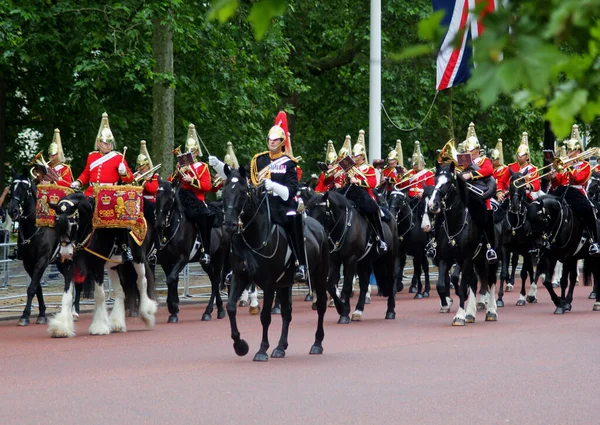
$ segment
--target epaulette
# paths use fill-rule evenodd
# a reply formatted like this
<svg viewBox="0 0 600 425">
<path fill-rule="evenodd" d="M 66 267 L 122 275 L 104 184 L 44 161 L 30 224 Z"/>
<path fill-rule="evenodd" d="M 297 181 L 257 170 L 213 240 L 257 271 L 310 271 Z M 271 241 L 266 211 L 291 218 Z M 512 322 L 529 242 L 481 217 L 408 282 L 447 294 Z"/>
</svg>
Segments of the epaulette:
<svg viewBox="0 0 600 425">
<path fill-rule="evenodd" d="M 296 158 L 288 155 L 284 153 L 284 156 L 286 156 L 292 161 L 297 164 L 299 163 L 299 160 Z"/>
<path fill-rule="evenodd" d="M 254 156 L 252 159 L 253 160 L 257 159 L 260 156 L 265 154 L 269 154 L 269 151 L 263 151 L 265 152 L 261 152 L 255 155 Z"/>
</svg>

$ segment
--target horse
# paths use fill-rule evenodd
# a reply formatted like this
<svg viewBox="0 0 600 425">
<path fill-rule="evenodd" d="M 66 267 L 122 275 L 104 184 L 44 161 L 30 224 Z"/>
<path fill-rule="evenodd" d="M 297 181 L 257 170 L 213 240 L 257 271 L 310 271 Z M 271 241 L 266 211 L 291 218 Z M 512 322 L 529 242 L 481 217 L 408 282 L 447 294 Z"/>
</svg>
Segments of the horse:
<svg viewBox="0 0 600 425">
<path fill-rule="evenodd" d="M 60 241 L 60 256 L 65 265 L 65 285 L 62 300 L 61 311 L 49 321 L 48 333 L 53 337 L 75 337 L 75 329 L 71 315 L 67 311 L 72 299 L 72 288 L 71 281 L 74 275 L 76 280 L 82 280 L 89 276 L 95 281 L 94 294 L 95 304 L 92 324 L 88 327 L 90 335 L 104 335 L 114 332 L 126 332 L 125 313 L 125 293 L 121 284 L 117 267 L 134 267 L 137 278 L 136 282 L 140 297 L 139 313 L 147 328 L 152 328 L 155 323 L 155 314 L 157 310 L 157 303 L 148 296 L 154 294 L 154 277 L 145 254 L 154 237 L 150 226 L 141 247 L 131 242 L 133 262 L 121 265 L 121 255 L 115 255 L 116 251 L 115 241 L 124 229 L 94 229 L 92 222 L 95 200 L 87 198 L 84 194 L 77 192 L 65 197 L 52 207 L 56 212 L 56 231 Z M 107 269 L 116 294 L 112 311 L 109 318 L 103 284 L 105 267 Z"/>
<path fill-rule="evenodd" d="M 442 307 L 447 307 L 450 286 L 449 275 L 449 269 L 455 262 L 463 275 L 459 285 L 459 308 L 452 322 L 452 326 L 463 326 L 467 323 L 475 322 L 477 310 L 475 296 L 477 292 L 477 275 L 481 283 L 481 296 L 487 296 L 486 311 L 486 321 L 497 321 L 498 317 L 494 294 L 495 290 L 497 265 L 487 263 L 481 241 L 482 232 L 474 222 L 467 207 L 468 186 L 465 181 L 456 177 L 455 170 L 455 163 L 446 164 L 438 164 L 436 169 L 435 184 L 430 195 L 425 195 L 427 200 L 426 211 L 440 219 L 436 221 L 435 241 L 437 249 L 436 257 L 439 269 L 439 277 L 437 287 Z M 425 213 L 422 226 L 425 231 L 431 231 L 431 225 Z M 468 305 L 465 311 L 465 301 L 468 295 Z M 443 308 L 444 313 L 450 309 Z"/>
<path fill-rule="evenodd" d="M 422 220 L 423 214 L 423 202 L 420 200 L 411 206 L 408 198 L 404 192 L 395 190 L 389 194 L 388 202 L 390 211 L 395 217 L 398 230 L 398 247 L 399 267 L 397 273 L 397 287 L 399 292 L 403 286 L 402 283 L 403 273 L 407 255 L 413 256 L 414 271 L 410 289 L 415 288 L 415 299 L 429 298 L 430 292 L 429 263 L 426 254 L 425 248 L 428 242 L 428 235 L 423 231 L 418 223 Z M 421 280 L 421 272 L 424 272 L 425 282 L 425 287 L 424 289 Z"/>
<path fill-rule="evenodd" d="M 58 239 L 54 228 L 48 227 L 36 227 L 36 213 L 37 193 L 35 185 L 25 174 L 14 174 L 10 188 L 11 199 L 8 208 L 8 213 L 13 221 L 19 221 L 19 233 L 18 248 L 22 256 L 24 268 L 31 280 L 27 289 L 27 302 L 21 316 L 17 322 L 17 326 L 29 326 L 33 296 L 37 297 L 39 308 L 39 314 L 36 321 L 37 324 L 47 324 L 46 307 L 43 296 L 43 291 L 40 282 L 47 267 L 57 258 L 58 250 Z M 75 288 L 75 297 L 72 314 L 77 318 L 80 312 L 80 299 L 83 285 L 77 284 Z M 61 262 L 57 264 L 58 271 L 64 274 Z"/>
<path fill-rule="evenodd" d="M 323 194 L 315 194 L 307 200 L 306 207 L 309 214 L 325 226 L 328 236 L 330 255 L 328 286 L 335 288 L 340 278 L 340 267 L 343 266 L 343 285 L 340 298 L 334 291 L 331 295 L 339 315 L 338 324 L 347 324 L 351 321 L 362 321 L 364 317 L 364 307 L 370 283 L 371 272 L 374 273 L 380 294 L 389 298 L 385 318 L 390 320 L 395 318 L 396 273 L 398 269 L 397 264 L 397 230 L 396 221 L 390 218 L 382 223 L 388 252 L 380 256 L 374 244 L 373 233 L 366 219 L 359 214 L 354 204 L 342 194 L 333 189 Z M 358 276 L 360 291 L 355 310 L 350 317 L 350 300 L 352 293 L 354 275 Z"/>
<path fill-rule="evenodd" d="M 515 172 L 510 168 L 510 178 L 508 208 L 501 223 L 501 260 L 502 266 L 500 274 L 500 282 L 497 301 L 498 307 L 503 307 L 504 281 L 509 282 L 509 266 L 511 254 L 516 254 L 523 257 L 523 263 L 520 276 L 522 283 L 519 298 L 516 303 L 517 306 L 523 306 L 527 303 L 537 303 L 537 286 L 535 282 L 533 259 L 532 252 L 534 247 L 530 237 L 531 231 L 530 225 L 526 219 L 526 213 L 529 202 L 524 185 L 517 186 L 514 182 L 521 181 L 525 173 Z M 528 275 L 531 283 L 529 293 L 526 297 L 526 283 Z"/>
<path fill-rule="evenodd" d="M 588 183 L 587 190 L 588 197 L 595 207 L 598 212 L 600 209 L 600 172 L 594 171 Z M 600 290 L 600 279 L 593 278 L 593 287 L 592 291 L 589 295 L 588 299 L 595 299 L 597 294 Z M 591 274 L 591 267 L 586 267 L 586 263 L 584 260 L 584 285 L 588 287 L 589 283 Z"/>
<path fill-rule="evenodd" d="M 158 253 L 158 261 L 166 275 L 168 292 L 167 303 L 169 314 L 168 323 L 177 323 L 179 310 L 178 282 L 180 273 L 189 262 L 198 261 L 200 253 L 197 227 L 193 221 L 186 217 L 178 195 L 179 186 L 174 187 L 169 181 L 159 179 L 159 187 L 156 198 L 156 229 Z M 216 299 L 218 320 L 224 318 L 226 314 L 220 294 L 220 284 L 224 277 L 224 266 L 228 255 L 229 243 L 229 238 L 220 225 L 212 228 L 210 253 L 211 261 L 209 265 L 201 264 L 211 282 L 211 296 L 202 317 L 202 321 L 211 320 L 213 308 Z"/>
<path fill-rule="evenodd" d="M 262 184 L 257 187 L 248 184 L 248 176 L 245 168 L 231 169 L 226 165 L 225 170 L 227 178 L 224 185 L 222 198 L 225 212 L 225 230 L 231 238 L 231 247 L 230 258 L 232 269 L 231 286 L 227 307 L 235 353 L 240 356 L 247 355 L 249 348 L 247 342 L 241 338 L 236 319 L 237 300 L 249 283 L 253 282 L 264 291 L 264 307 L 260 315 L 263 330 L 260 348 L 254 357 L 254 361 L 267 361 L 269 344 L 268 331 L 271 321 L 271 306 L 277 291 L 281 303 L 282 331 L 278 345 L 271 353 L 272 358 L 283 358 L 288 345 L 288 333 L 292 315 L 292 287 L 295 268 L 288 237 L 280 224 L 273 223 L 270 213 L 269 197 Z M 315 340 L 309 352 L 311 354 L 322 354 L 324 334 L 323 322 L 327 306 L 327 285 L 329 254 L 326 235 L 322 225 L 308 216 L 304 221 L 305 252 L 307 260 L 308 278 L 314 292 L 318 318 Z"/>
<path fill-rule="evenodd" d="M 556 307 L 554 314 L 562 314 L 572 310 L 573 293 L 577 278 L 577 259 L 589 257 L 588 251 L 589 243 L 582 221 L 577 218 L 565 199 L 569 190 L 578 190 L 570 187 L 560 187 L 552 194 L 542 196 L 531 203 L 527 209 L 527 219 L 531 222 L 532 236 L 535 246 L 541 250 L 541 260 L 543 260 L 544 285 L 548 291 L 552 300 Z M 552 285 L 552 273 L 558 259 L 563 263 L 562 277 L 560 282 L 561 290 L 560 298 L 556 293 Z M 591 273 L 596 281 L 600 275 L 600 267 L 597 260 L 591 259 Z M 600 311 L 600 293 L 596 293 L 593 311 Z"/>
</svg>

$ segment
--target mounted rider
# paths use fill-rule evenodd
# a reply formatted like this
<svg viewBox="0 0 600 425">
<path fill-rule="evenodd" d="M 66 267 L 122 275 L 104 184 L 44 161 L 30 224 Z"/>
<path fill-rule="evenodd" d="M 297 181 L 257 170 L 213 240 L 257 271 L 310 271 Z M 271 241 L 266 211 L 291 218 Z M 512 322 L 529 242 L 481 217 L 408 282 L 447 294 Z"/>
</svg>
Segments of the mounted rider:
<svg viewBox="0 0 600 425">
<path fill-rule="evenodd" d="M 212 227 L 214 220 L 214 215 L 209 209 L 205 201 L 205 194 L 211 191 L 212 188 L 210 172 L 207 164 L 199 160 L 198 157 L 202 157 L 202 153 L 199 143 L 199 139 L 194 124 L 189 124 L 185 147 L 187 152 L 181 155 L 185 160 L 185 164 L 178 162 L 176 169 L 170 179 L 179 181 L 180 186 L 179 197 L 187 217 L 195 223 L 201 239 L 200 258 L 201 264 L 210 265 L 210 253 Z"/>
<path fill-rule="evenodd" d="M 88 197 L 92 197 L 94 193 L 94 186 L 116 185 L 120 182 L 129 183 L 133 182 L 133 174 L 130 170 L 126 160 L 122 154 L 115 151 L 115 140 L 109 124 L 108 114 L 104 111 L 95 143 L 95 151 L 89 153 L 85 167 L 79 177 L 71 185 L 71 189 L 80 190 L 82 186 L 90 183 L 84 194 Z M 118 243 L 122 251 L 123 262 L 133 261 L 130 249 L 128 245 L 128 230 L 124 229 Z"/>
<path fill-rule="evenodd" d="M 297 212 L 297 203 L 294 198 L 298 190 L 297 160 L 289 154 L 291 150 L 291 144 L 287 130 L 287 118 L 285 112 L 280 112 L 275 119 L 275 124 L 269 131 L 267 138 L 268 151 L 257 154 L 252 158 L 250 165 L 250 176 L 253 185 L 257 186 L 264 183 L 270 205 L 273 222 L 283 226 L 290 239 L 290 243 L 295 259 L 294 281 L 299 283 L 306 282 L 306 260 L 304 242 L 303 215 Z"/>
<path fill-rule="evenodd" d="M 353 159 L 356 165 L 347 172 L 349 185 L 346 191 L 346 197 L 354 202 L 361 213 L 372 225 L 376 233 L 376 239 L 378 242 L 378 248 L 380 253 L 387 253 L 387 245 L 384 239 L 384 234 L 381 219 L 383 213 L 379 207 L 372 191 L 377 185 L 376 173 L 374 167 L 368 163 L 364 140 L 364 130 L 360 130 L 357 142 L 353 148 Z"/>
<path fill-rule="evenodd" d="M 528 133 L 523 131 L 521 141 L 516 153 L 516 161 L 508 166 L 509 170 L 513 173 L 518 172 L 526 176 L 525 180 L 527 183 L 526 190 L 526 194 L 529 200 L 532 201 L 537 197 L 537 192 L 539 192 L 541 188 L 541 183 L 539 177 L 538 179 L 537 167 L 530 163 L 530 159 L 528 141 Z M 510 176 L 508 179 L 502 182 L 502 190 L 508 193 L 508 187 Z"/>
<path fill-rule="evenodd" d="M 550 175 L 552 187 L 557 194 L 564 193 L 564 198 L 572 209 L 576 216 L 581 217 L 587 230 L 589 238 L 589 254 L 593 256 L 600 256 L 600 246 L 598 243 L 598 238 L 596 216 L 593 205 L 587 196 L 586 185 L 591 176 L 592 172 L 589 162 L 586 159 L 578 160 L 573 159 L 581 155 L 583 149 L 579 131 L 578 125 L 573 125 L 570 139 L 566 143 L 567 154 L 572 163 L 563 172 L 557 172 L 554 168 Z"/>
<path fill-rule="evenodd" d="M 337 154 L 332 140 L 328 140 L 325 158 L 325 166 L 327 167 L 327 171 L 323 170 L 318 177 L 318 181 L 316 185 L 314 190 L 319 193 L 324 193 L 331 189 L 334 183 L 335 176 L 336 172 L 341 173 L 342 172 L 340 168 L 335 168 L 337 164 Z"/>
<path fill-rule="evenodd" d="M 493 168 L 493 176 L 496 181 L 497 190 L 496 191 L 496 198 L 501 204 L 504 200 L 507 193 L 501 188 L 507 188 L 509 183 L 510 175 L 508 168 L 504 163 L 503 149 L 502 144 L 502 139 L 499 138 L 495 147 L 490 154 L 490 158 Z"/>
<path fill-rule="evenodd" d="M 60 133 L 60 129 L 55 129 L 52 142 L 49 146 L 47 153 L 48 153 L 48 165 L 54 172 L 57 177 L 55 180 L 48 180 L 48 176 L 40 176 L 42 182 L 56 184 L 63 187 L 69 187 L 73 181 L 72 171 L 69 165 L 65 164 L 65 159 L 61 141 Z"/>
<path fill-rule="evenodd" d="M 464 180 L 485 192 L 487 188 L 486 180 L 493 177 L 493 167 L 490 159 L 480 156 L 480 144 L 475 131 L 474 123 L 471 122 L 467 133 L 467 137 L 464 143 L 466 152 L 470 153 L 472 162 L 460 175 Z M 486 249 L 487 247 L 486 258 L 489 263 L 494 263 L 497 259 L 497 255 L 493 247 L 495 244 L 495 235 L 493 213 L 490 199 L 493 194 L 488 197 L 483 198 L 469 190 L 468 202 L 467 203 L 472 217 L 480 229 L 487 240 Z"/>
<path fill-rule="evenodd" d="M 141 184 L 143 188 L 143 198 L 153 203 L 156 203 L 156 196 L 159 186 L 159 181 L 158 183 L 159 175 L 155 172 L 151 172 L 154 166 L 149 153 L 147 149 L 147 145 L 145 140 L 140 141 L 140 152 L 136 160 L 136 172 L 133 177 L 137 180 L 141 180 Z"/>
<path fill-rule="evenodd" d="M 232 142 L 228 141 L 227 144 L 227 148 L 223 163 L 219 162 L 217 157 L 209 156 L 208 164 L 217 171 L 216 175 L 212 177 L 211 183 L 212 187 L 211 192 L 217 192 L 222 188 L 227 177 L 224 171 L 224 167 L 219 166 L 219 164 L 228 165 L 230 169 L 239 169 L 240 167 L 239 163 L 234 151 Z M 217 162 L 214 160 L 217 159 Z"/>
<path fill-rule="evenodd" d="M 408 189 L 407 192 L 410 199 L 414 205 L 422 196 L 425 186 L 433 186 L 435 183 L 435 176 L 431 171 L 425 168 L 425 161 L 420 148 L 420 141 L 415 141 L 413 154 L 412 157 L 412 168 L 403 178 L 399 186 L 399 189 Z"/>
<path fill-rule="evenodd" d="M 400 182 L 401 176 L 406 173 L 403 163 L 403 154 L 401 140 L 397 140 L 395 148 L 388 153 L 387 160 L 387 164 L 382 173 L 382 181 L 379 187 L 385 189 L 388 194 L 395 189 L 396 185 Z"/>
</svg>

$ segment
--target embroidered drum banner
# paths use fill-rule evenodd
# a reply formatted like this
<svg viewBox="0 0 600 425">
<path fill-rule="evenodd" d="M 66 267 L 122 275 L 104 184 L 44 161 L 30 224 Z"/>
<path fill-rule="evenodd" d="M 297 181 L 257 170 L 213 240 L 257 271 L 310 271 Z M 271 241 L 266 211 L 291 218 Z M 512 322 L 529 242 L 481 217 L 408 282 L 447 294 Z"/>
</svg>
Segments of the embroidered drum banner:
<svg viewBox="0 0 600 425">
<path fill-rule="evenodd" d="M 59 200 L 68 195 L 74 192 L 72 189 L 66 187 L 58 186 L 55 184 L 38 184 L 37 189 L 36 220 L 36 227 L 54 227 L 56 214 L 54 209 L 50 208 L 49 204 L 57 204 Z"/>
<path fill-rule="evenodd" d="M 93 219 L 93 224 L 94 228 L 123 228 L 130 229 L 137 225 L 137 221 L 143 218 L 143 188 L 139 186 L 131 186 L 129 185 L 117 186 L 106 185 L 108 186 L 95 186 L 94 191 L 95 205 Z"/>
</svg>

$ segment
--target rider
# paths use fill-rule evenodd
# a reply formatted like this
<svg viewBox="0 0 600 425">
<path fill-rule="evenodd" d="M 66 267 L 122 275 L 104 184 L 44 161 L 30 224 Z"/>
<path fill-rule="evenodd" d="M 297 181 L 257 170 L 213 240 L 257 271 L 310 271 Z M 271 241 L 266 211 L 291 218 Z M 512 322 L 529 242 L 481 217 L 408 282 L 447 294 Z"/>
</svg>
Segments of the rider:
<svg viewBox="0 0 600 425">
<path fill-rule="evenodd" d="M 590 245 L 589 248 L 589 254 L 593 256 L 600 256 L 600 246 L 597 241 L 598 241 L 596 218 L 595 212 L 592 204 L 587 197 L 586 188 L 586 184 L 591 176 L 591 168 L 589 163 L 585 160 L 581 160 L 569 165 L 563 172 L 559 173 L 555 169 L 550 173 L 553 188 L 556 189 L 561 186 L 566 187 L 565 198 L 575 214 L 581 217 L 588 232 Z M 577 124 L 572 126 L 571 138 L 566 142 L 567 154 L 570 159 L 574 158 L 581 154 L 582 150 L 582 145 Z M 577 190 L 568 190 L 569 188 Z"/>
<path fill-rule="evenodd" d="M 407 174 L 399 186 L 399 189 L 408 188 L 408 195 L 414 205 L 421 198 L 424 191 L 424 186 L 433 186 L 435 183 L 435 176 L 429 169 L 425 169 L 425 161 L 420 149 L 420 141 L 415 141 L 414 151 L 412 157 L 412 169 Z"/>
<path fill-rule="evenodd" d="M 360 130 L 357 142 L 353 148 L 353 159 L 356 165 L 347 172 L 350 185 L 349 186 L 346 194 L 347 198 L 353 201 L 359 210 L 371 224 L 374 228 L 376 232 L 376 238 L 379 243 L 378 248 L 381 253 L 387 252 L 387 245 L 385 242 L 383 228 L 381 220 L 382 213 L 374 197 L 372 190 L 377 184 L 375 169 L 368 163 L 366 151 L 364 143 L 364 130 Z"/>
<path fill-rule="evenodd" d="M 71 169 L 69 165 L 65 164 L 65 159 L 61 141 L 60 132 L 59 128 L 54 130 L 53 140 L 48 149 L 48 165 L 55 173 L 58 177 L 53 183 L 63 187 L 70 187 L 73 180 L 73 177 Z"/>
<path fill-rule="evenodd" d="M 291 144 L 286 130 L 287 126 L 287 119 L 284 112 L 280 112 L 268 134 L 267 139 L 268 151 L 257 154 L 252 158 L 250 166 L 250 175 L 252 183 L 257 186 L 263 183 L 269 197 L 269 204 L 271 208 L 271 216 L 274 222 L 283 226 L 290 239 L 290 244 L 295 257 L 295 264 L 294 281 L 299 283 L 306 282 L 306 262 L 304 242 L 303 215 L 297 213 L 297 204 L 294 198 L 298 190 L 297 160 L 289 155 Z"/>
<path fill-rule="evenodd" d="M 93 186 L 116 185 L 120 181 L 126 183 L 132 182 L 133 176 L 124 157 L 121 153 L 114 151 L 115 145 L 114 137 L 109 125 L 108 116 L 106 112 L 102 114 L 102 119 L 95 143 L 96 151 L 89 153 L 85 167 L 78 179 L 71 184 L 71 188 L 78 190 L 84 185 L 90 183 L 84 194 L 88 197 L 93 196 Z M 128 231 L 125 229 L 119 241 L 122 252 L 123 262 L 132 261 L 133 259 L 128 243 Z"/>
<path fill-rule="evenodd" d="M 319 176 L 317 184 L 314 190 L 319 193 L 324 193 L 328 191 L 332 186 L 335 178 L 335 172 L 334 167 L 336 167 L 337 154 L 334 146 L 333 141 L 329 140 L 327 144 L 325 163 L 327 167 L 327 171 L 322 171 Z"/>
<path fill-rule="evenodd" d="M 527 182 L 526 191 L 526 195 L 530 201 L 534 201 L 534 194 L 541 190 L 541 180 L 538 178 L 537 167 L 530 163 L 530 159 L 528 141 L 528 134 L 523 131 L 521 142 L 517 150 L 516 157 L 517 161 L 509 165 L 508 168 L 514 173 L 518 172 L 526 176 L 525 181 Z M 508 192 L 509 176 L 506 181 L 502 181 L 502 190 Z"/>
<path fill-rule="evenodd" d="M 397 183 L 399 183 L 402 176 L 406 171 L 403 165 L 403 155 L 401 143 L 401 140 L 397 140 L 395 149 L 390 151 L 387 157 L 387 166 L 383 169 L 381 186 L 385 187 L 385 190 L 389 193 L 394 190 Z"/>
<path fill-rule="evenodd" d="M 232 142 L 228 141 L 227 146 L 226 154 L 222 163 L 220 161 L 214 162 L 217 158 L 213 156 L 209 156 L 208 164 L 217 171 L 216 175 L 212 177 L 211 183 L 212 187 L 211 192 L 218 192 L 222 188 L 227 177 L 224 170 L 224 165 L 228 165 L 230 169 L 239 169 L 239 163 L 236 156 L 234 151 Z M 223 166 L 219 166 L 218 164 L 223 164 Z"/>
<path fill-rule="evenodd" d="M 214 219 L 214 215 L 209 209 L 205 201 L 205 193 L 210 192 L 212 187 L 210 173 L 207 164 L 198 160 L 197 157 L 202 157 L 202 153 L 199 145 L 199 139 L 194 124 L 189 124 L 186 146 L 187 153 L 191 153 L 193 159 L 192 163 L 185 166 L 177 164 L 175 176 L 180 178 L 181 189 L 179 195 L 188 217 L 196 223 L 202 241 L 200 262 L 205 265 L 210 265 L 210 253 L 212 227 Z"/>
<path fill-rule="evenodd" d="M 469 190 L 468 203 L 468 207 L 474 220 L 482 231 L 488 242 L 486 246 L 487 250 L 486 254 L 486 258 L 489 263 L 494 263 L 497 259 L 497 255 L 493 247 L 495 243 L 495 235 L 493 215 L 490 198 L 483 199 Z M 477 187 L 477 182 L 493 176 L 493 167 L 490 159 L 480 156 L 480 144 L 475 132 L 474 124 L 470 123 L 465 144 L 465 149 L 471 156 L 472 164 L 467 167 L 461 174 L 462 178 Z"/>
<path fill-rule="evenodd" d="M 136 172 L 133 177 L 137 180 L 140 180 L 143 187 L 143 198 L 155 204 L 156 200 L 156 196 L 159 186 L 158 180 L 159 176 L 157 172 L 150 172 L 150 170 L 154 168 L 152 161 L 147 149 L 146 141 L 142 140 L 140 143 L 140 153 L 137 157 L 136 162 Z"/>
<path fill-rule="evenodd" d="M 497 188 L 496 193 L 496 199 L 501 203 L 503 202 L 507 194 L 503 188 L 507 188 L 510 177 L 510 173 L 507 166 L 504 163 L 502 143 L 502 139 L 499 139 L 494 149 L 491 151 L 490 156 L 493 168 L 493 176 L 496 181 Z"/>
</svg>

